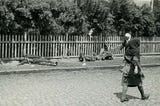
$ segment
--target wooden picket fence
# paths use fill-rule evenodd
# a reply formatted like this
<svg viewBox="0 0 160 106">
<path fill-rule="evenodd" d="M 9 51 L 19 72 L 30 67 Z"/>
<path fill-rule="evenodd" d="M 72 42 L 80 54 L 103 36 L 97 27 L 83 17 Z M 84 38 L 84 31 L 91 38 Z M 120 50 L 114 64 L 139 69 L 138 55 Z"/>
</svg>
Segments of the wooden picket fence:
<svg viewBox="0 0 160 106">
<path fill-rule="evenodd" d="M 104 44 L 107 44 L 110 51 L 111 50 L 122 44 L 122 40 L 123 38 L 119 36 L 101 36 L 103 35 L 97 36 L 92 36 L 92 37 L 85 35 L 55 35 L 6 35 L 0 35 L 0 58 L 18 59 L 22 58 L 26 55 L 43 56 L 41 57 L 52 58 L 72 57 L 78 57 L 80 53 L 84 53 L 86 55 L 93 55 L 93 53 L 98 54 L 99 54 L 100 50 L 104 47 Z M 158 37 L 141 37 L 141 53 L 144 54 L 160 54 L 160 38 Z M 117 49 L 113 50 L 112 53 L 116 55 L 120 55 L 124 53 L 124 50 L 120 51 Z"/>
</svg>

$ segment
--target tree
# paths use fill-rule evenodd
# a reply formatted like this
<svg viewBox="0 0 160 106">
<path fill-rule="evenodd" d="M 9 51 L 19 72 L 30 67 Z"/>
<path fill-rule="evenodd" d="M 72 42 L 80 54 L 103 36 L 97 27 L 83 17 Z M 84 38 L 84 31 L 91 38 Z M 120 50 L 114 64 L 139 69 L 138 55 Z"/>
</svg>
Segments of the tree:
<svg viewBox="0 0 160 106">
<path fill-rule="evenodd" d="M 111 0 L 109 7 L 110 5 L 110 11 L 111 13 L 114 17 L 114 25 L 117 31 L 117 34 L 120 35 L 121 35 L 127 31 L 130 31 L 131 28 L 130 24 L 131 26 L 131 22 L 130 11 L 132 2 L 129 0 Z"/>
<path fill-rule="evenodd" d="M 30 9 L 28 9 L 24 7 L 19 7 L 21 8 L 17 8 L 15 11 L 15 21 L 19 27 L 19 32 L 23 33 L 27 31 L 28 29 L 32 27 L 32 22 L 31 18 L 32 20 L 31 14 L 29 10 Z"/>
<path fill-rule="evenodd" d="M 16 34 L 23 34 L 27 28 L 31 27 L 31 18 L 30 11 L 24 6 L 22 1 L 16 0 L 7 0 L 9 1 L 4 1 L 1 6 L 1 13 L 0 11 L 1 19 L 1 25 L 2 25 L 1 29 L 1 33 Z"/>
<path fill-rule="evenodd" d="M 94 33 L 98 34 L 103 33 L 105 34 L 109 29 L 110 28 L 108 27 L 113 28 L 112 24 L 110 24 L 114 21 L 113 20 L 112 14 L 109 13 L 108 1 L 104 0 L 78 0 L 77 4 L 80 9 L 81 9 L 83 15 L 84 13 L 85 15 L 85 22 L 87 22 L 90 30 L 90 28 L 92 28 L 96 29 L 94 31 Z"/>
<path fill-rule="evenodd" d="M 13 32 L 12 28 L 16 29 L 16 25 L 14 23 L 14 18 L 15 18 L 13 13 L 11 11 L 10 13 L 6 6 L 0 6 L 0 32 L 6 34 L 12 32 Z"/>
<path fill-rule="evenodd" d="M 136 34 L 134 35 L 141 34 L 138 36 L 153 36 L 155 32 L 155 28 L 154 21 L 155 21 L 152 11 L 151 13 L 151 8 L 144 4 L 145 5 L 140 6 L 142 7 L 138 7 L 134 8 L 134 11 L 132 8 L 132 18 L 133 16 L 132 21 L 132 33 Z"/>
<path fill-rule="evenodd" d="M 157 15 L 155 16 L 151 10 L 146 4 L 140 7 L 138 6 L 130 0 L 109 0 L 111 1 L 103 0 L 0 0 L 0 32 L 3 33 L 22 34 L 28 30 L 36 29 L 38 33 L 45 35 L 52 34 L 87 34 L 90 29 L 94 28 L 94 34 L 98 35 L 105 34 L 109 35 L 116 32 L 118 35 L 122 35 L 126 32 L 131 32 L 137 36 L 153 36 L 156 32 L 158 35 L 159 31 L 160 15 L 158 15 L 158 8 L 156 11 Z"/>
<path fill-rule="evenodd" d="M 124 35 L 125 32 L 129 32 L 134 33 L 131 35 L 140 36 L 153 36 L 154 34 L 155 29 L 154 22 L 154 18 L 152 13 L 151 12 L 151 8 L 146 5 L 144 5 L 140 7 L 136 5 L 136 4 L 131 1 L 125 0 L 112 0 L 110 3 L 110 10 L 114 17 L 114 25 L 117 31 L 118 35 Z"/>
<path fill-rule="evenodd" d="M 152 0 L 154 1 L 153 4 L 153 11 L 155 19 L 156 33 L 157 36 L 160 36 L 160 8 L 159 10 L 160 6 L 160 1 L 158 0 Z"/>
</svg>

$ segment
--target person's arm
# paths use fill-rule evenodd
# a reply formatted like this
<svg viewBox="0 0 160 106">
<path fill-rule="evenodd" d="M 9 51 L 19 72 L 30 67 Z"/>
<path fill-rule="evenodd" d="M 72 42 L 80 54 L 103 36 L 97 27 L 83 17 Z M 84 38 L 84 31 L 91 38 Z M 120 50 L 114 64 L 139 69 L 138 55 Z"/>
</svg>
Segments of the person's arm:
<svg viewBox="0 0 160 106">
<path fill-rule="evenodd" d="M 125 47 L 126 41 L 125 39 L 120 47 L 120 51 L 121 50 Z"/>
</svg>

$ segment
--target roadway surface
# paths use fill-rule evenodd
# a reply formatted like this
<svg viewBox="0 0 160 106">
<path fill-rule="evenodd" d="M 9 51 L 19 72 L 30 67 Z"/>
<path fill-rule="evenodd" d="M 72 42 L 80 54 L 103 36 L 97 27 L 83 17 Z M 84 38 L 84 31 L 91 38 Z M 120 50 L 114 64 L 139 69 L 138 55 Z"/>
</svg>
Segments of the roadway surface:
<svg viewBox="0 0 160 106">
<path fill-rule="evenodd" d="M 121 89 L 122 89 L 121 84 L 121 73 L 116 69 L 95 70 L 91 70 L 67 71 L 58 71 L 39 73 L 20 74 L 0 75 L 0 106 L 160 106 L 160 67 L 144 68 L 143 67 L 143 71 L 146 77 L 144 80 L 144 90 L 151 95 L 149 99 L 144 101 L 140 99 L 140 94 L 137 88 L 129 88 L 127 94 L 128 94 L 129 102 L 120 103 Z"/>
</svg>

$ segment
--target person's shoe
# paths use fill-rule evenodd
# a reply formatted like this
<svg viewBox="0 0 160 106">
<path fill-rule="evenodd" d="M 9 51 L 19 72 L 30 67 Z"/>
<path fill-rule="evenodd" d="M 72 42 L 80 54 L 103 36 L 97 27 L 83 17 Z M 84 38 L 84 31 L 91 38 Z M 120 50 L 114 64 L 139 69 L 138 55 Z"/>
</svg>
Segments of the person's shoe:
<svg viewBox="0 0 160 106">
<path fill-rule="evenodd" d="M 147 100 L 148 99 L 150 95 L 147 94 L 140 99 L 144 100 Z"/>
<path fill-rule="evenodd" d="M 121 102 L 126 102 L 130 100 L 127 98 L 123 98 L 125 99 L 121 99 Z"/>
</svg>

